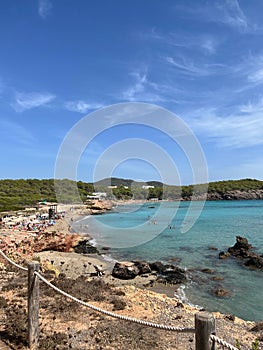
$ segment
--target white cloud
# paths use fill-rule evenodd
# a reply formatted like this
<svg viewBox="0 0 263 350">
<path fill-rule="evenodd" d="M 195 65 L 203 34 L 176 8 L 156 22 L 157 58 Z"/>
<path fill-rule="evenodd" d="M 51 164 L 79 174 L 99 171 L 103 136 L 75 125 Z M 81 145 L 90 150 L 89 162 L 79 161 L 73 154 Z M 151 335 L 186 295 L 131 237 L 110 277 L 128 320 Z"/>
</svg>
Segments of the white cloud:
<svg viewBox="0 0 263 350">
<path fill-rule="evenodd" d="M 146 73 L 140 73 L 135 71 L 129 74 L 133 77 L 134 83 L 130 85 L 127 89 L 122 92 L 122 94 L 121 98 L 126 101 L 133 102 L 137 101 L 141 101 L 153 103 L 164 101 L 165 99 L 164 97 L 160 95 L 161 87 L 157 84 L 149 80 Z"/>
<path fill-rule="evenodd" d="M 177 11 L 181 11 L 182 16 L 188 15 L 192 19 L 204 22 L 204 21 L 209 22 L 221 23 L 234 29 L 241 32 L 255 32 L 262 29 L 256 24 L 251 22 L 242 9 L 240 5 L 238 0 L 219 0 L 215 1 L 210 1 L 202 2 L 202 6 L 199 2 L 193 2 L 193 6 L 181 5 L 176 5 L 175 8 Z"/>
<path fill-rule="evenodd" d="M 97 103 L 88 103 L 84 101 L 80 100 L 76 101 L 69 101 L 65 103 L 65 106 L 67 110 L 80 113 L 86 113 L 91 110 L 99 109 L 103 107 L 104 107 L 104 105 Z"/>
<path fill-rule="evenodd" d="M 239 29 L 247 30 L 249 27 L 248 20 L 241 8 L 239 4 L 238 0 L 224 0 L 226 1 L 221 1 L 217 3 L 218 8 L 221 10 L 222 16 L 218 16 L 217 20 L 228 25 L 236 28 Z"/>
<path fill-rule="evenodd" d="M 241 105 L 236 113 L 226 115 L 220 114 L 220 112 L 213 108 L 207 109 L 201 109 L 192 113 L 189 123 L 196 132 L 206 138 L 206 139 L 214 141 L 218 146 L 223 147 L 240 148 L 261 145 L 263 145 L 263 120 L 262 115 L 263 105 L 262 100 L 254 104 L 250 103 L 246 105 Z"/>
<path fill-rule="evenodd" d="M 38 3 L 38 12 L 41 18 L 45 19 L 50 15 L 52 8 L 53 7 L 51 2 L 49 1 L 51 0 L 39 0 Z"/>
<path fill-rule="evenodd" d="M 216 53 L 217 48 L 222 39 L 218 39 L 218 38 L 212 35 L 208 34 L 198 34 L 196 33 L 192 34 L 188 32 L 170 32 L 164 33 L 158 32 L 154 27 L 150 33 L 139 34 L 141 35 L 139 36 L 148 41 L 153 40 L 162 44 L 167 45 L 173 48 L 187 49 L 196 50 L 200 51 L 202 53 L 211 55 Z"/>
<path fill-rule="evenodd" d="M 214 41 L 211 37 L 209 38 L 204 38 L 204 39 L 200 41 L 200 47 L 203 48 L 206 52 L 210 54 L 214 54 L 216 51 L 216 44 L 215 39 Z"/>
<path fill-rule="evenodd" d="M 252 89 L 258 86 L 263 83 L 263 54 L 261 53 L 254 55 L 250 54 L 245 56 L 239 64 L 233 65 L 230 68 L 229 74 L 232 74 L 235 78 L 239 78 L 246 79 L 242 83 L 242 85 L 238 84 L 239 86 L 237 87 L 235 92 L 243 92 L 247 90 Z"/>
<path fill-rule="evenodd" d="M 252 103 L 251 101 L 246 104 L 240 106 L 240 110 L 242 113 L 253 114 L 263 112 L 263 96 L 258 102 Z"/>
<path fill-rule="evenodd" d="M 147 83 L 147 79 L 146 74 L 142 74 L 142 75 L 136 72 L 131 73 L 131 74 L 135 79 L 135 83 L 128 88 L 128 89 L 123 92 L 123 98 L 126 100 L 131 101 L 135 101 L 137 95 L 143 93 L 145 90 L 145 84 Z"/>
<path fill-rule="evenodd" d="M 56 96 L 52 94 L 48 93 L 40 93 L 36 92 L 26 93 L 17 92 L 16 95 L 16 102 L 11 106 L 18 112 L 22 112 L 22 111 L 31 109 L 46 105 L 50 102 L 55 99 Z"/>
<path fill-rule="evenodd" d="M 168 57 L 164 57 L 164 60 L 180 71 L 183 74 L 191 76 L 203 77 L 212 75 L 217 74 L 225 67 L 223 64 L 216 64 L 218 63 L 210 64 L 203 64 L 197 65 L 185 57 L 181 56 L 180 57 L 176 57 L 166 56 Z"/>
<path fill-rule="evenodd" d="M 251 72 L 248 76 L 248 81 L 254 83 L 259 83 L 263 82 L 263 67 L 258 69 L 253 72 Z"/>
</svg>

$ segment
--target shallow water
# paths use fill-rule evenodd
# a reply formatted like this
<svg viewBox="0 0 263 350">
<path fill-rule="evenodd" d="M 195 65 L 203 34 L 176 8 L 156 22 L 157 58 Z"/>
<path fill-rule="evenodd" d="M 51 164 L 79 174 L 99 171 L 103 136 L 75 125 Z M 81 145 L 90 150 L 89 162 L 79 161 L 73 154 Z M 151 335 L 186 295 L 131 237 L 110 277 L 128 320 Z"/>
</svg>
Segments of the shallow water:
<svg viewBox="0 0 263 350">
<path fill-rule="evenodd" d="M 219 260 L 218 255 L 220 251 L 226 251 L 228 247 L 233 246 L 237 235 L 246 237 L 251 244 L 258 248 L 257 253 L 263 254 L 263 201 L 214 201 L 206 202 L 199 218 L 189 230 L 185 230 L 189 222 L 196 217 L 202 203 L 197 202 L 188 214 L 189 202 L 176 202 L 146 203 L 142 205 L 131 204 L 118 207 L 113 211 L 107 214 L 89 217 L 78 223 L 84 225 L 88 225 L 97 245 L 110 247 L 110 257 L 120 260 L 144 259 L 150 261 L 160 260 L 167 263 L 178 258 L 176 264 L 191 270 L 190 274 L 191 278 L 185 287 L 179 290 L 180 296 L 193 304 L 199 305 L 207 309 L 233 314 L 247 320 L 263 320 L 263 287 L 262 283 L 263 271 L 254 271 L 243 267 L 241 263 L 235 259 Z M 230 297 L 222 298 L 214 297 L 211 293 L 211 288 L 221 286 L 231 292 Z M 213 269 L 215 274 L 207 274 L 200 271 L 205 268 Z M 211 276 L 223 276 L 223 281 L 212 281 Z"/>
</svg>

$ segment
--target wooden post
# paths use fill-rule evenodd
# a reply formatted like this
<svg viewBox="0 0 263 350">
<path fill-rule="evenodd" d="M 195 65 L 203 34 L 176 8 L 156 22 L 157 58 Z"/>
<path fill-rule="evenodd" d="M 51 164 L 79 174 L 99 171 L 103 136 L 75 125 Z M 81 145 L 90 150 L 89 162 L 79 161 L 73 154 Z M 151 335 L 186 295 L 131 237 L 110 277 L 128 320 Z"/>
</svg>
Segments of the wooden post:
<svg viewBox="0 0 263 350">
<path fill-rule="evenodd" d="M 213 314 L 203 311 L 201 311 L 195 315 L 195 329 L 196 333 L 195 336 L 196 345 L 195 349 L 198 350 L 211 350 L 210 343 L 209 339 L 211 334 L 215 334 L 215 319 L 213 315 Z M 212 348 L 215 349 L 215 347 Z"/>
<path fill-rule="evenodd" d="M 35 271 L 39 271 L 39 263 L 35 261 L 28 263 L 28 342 L 29 348 L 33 350 L 38 349 L 39 327 L 39 279 L 34 273 Z"/>
</svg>

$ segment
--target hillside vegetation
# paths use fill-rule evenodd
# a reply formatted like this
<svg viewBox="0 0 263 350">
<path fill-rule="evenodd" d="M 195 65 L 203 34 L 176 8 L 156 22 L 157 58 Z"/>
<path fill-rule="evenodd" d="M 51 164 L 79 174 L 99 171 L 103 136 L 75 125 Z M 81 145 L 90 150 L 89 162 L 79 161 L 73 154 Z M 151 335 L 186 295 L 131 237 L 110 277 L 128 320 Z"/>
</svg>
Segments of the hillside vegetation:
<svg viewBox="0 0 263 350">
<path fill-rule="evenodd" d="M 80 181 L 77 182 L 77 188 L 75 182 L 71 180 L 56 180 L 56 188 L 53 179 L 38 179 L 0 180 L 0 211 L 15 210 L 34 205 L 40 201 L 74 203 L 86 200 L 86 196 L 94 191 L 101 192 L 105 192 L 109 198 L 116 199 L 147 199 L 152 198 L 176 200 L 182 199 L 187 200 L 194 199 L 198 200 L 206 198 L 206 192 L 208 200 L 235 199 L 263 199 L 263 181 L 252 179 L 234 180 L 214 182 L 208 184 L 183 186 L 177 186 L 165 185 L 156 181 L 150 181 L 146 183 L 138 182 L 131 180 L 113 178 L 100 181 L 93 184 Z"/>
</svg>

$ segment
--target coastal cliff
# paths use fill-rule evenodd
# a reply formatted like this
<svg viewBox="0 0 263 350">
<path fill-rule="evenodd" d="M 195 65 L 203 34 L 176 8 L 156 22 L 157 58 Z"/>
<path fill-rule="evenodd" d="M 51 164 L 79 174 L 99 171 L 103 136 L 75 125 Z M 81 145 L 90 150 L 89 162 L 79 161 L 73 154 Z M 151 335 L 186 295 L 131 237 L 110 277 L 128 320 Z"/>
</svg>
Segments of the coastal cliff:
<svg viewBox="0 0 263 350">
<path fill-rule="evenodd" d="M 224 192 L 220 191 L 208 192 L 207 195 L 195 195 L 184 198 L 184 200 L 205 200 L 205 199 L 210 201 L 217 200 L 262 200 L 263 198 L 263 189 L 258 189 L 256 190 L 251 189 L 247 190 L 229 190 Z"/>
</svg>

